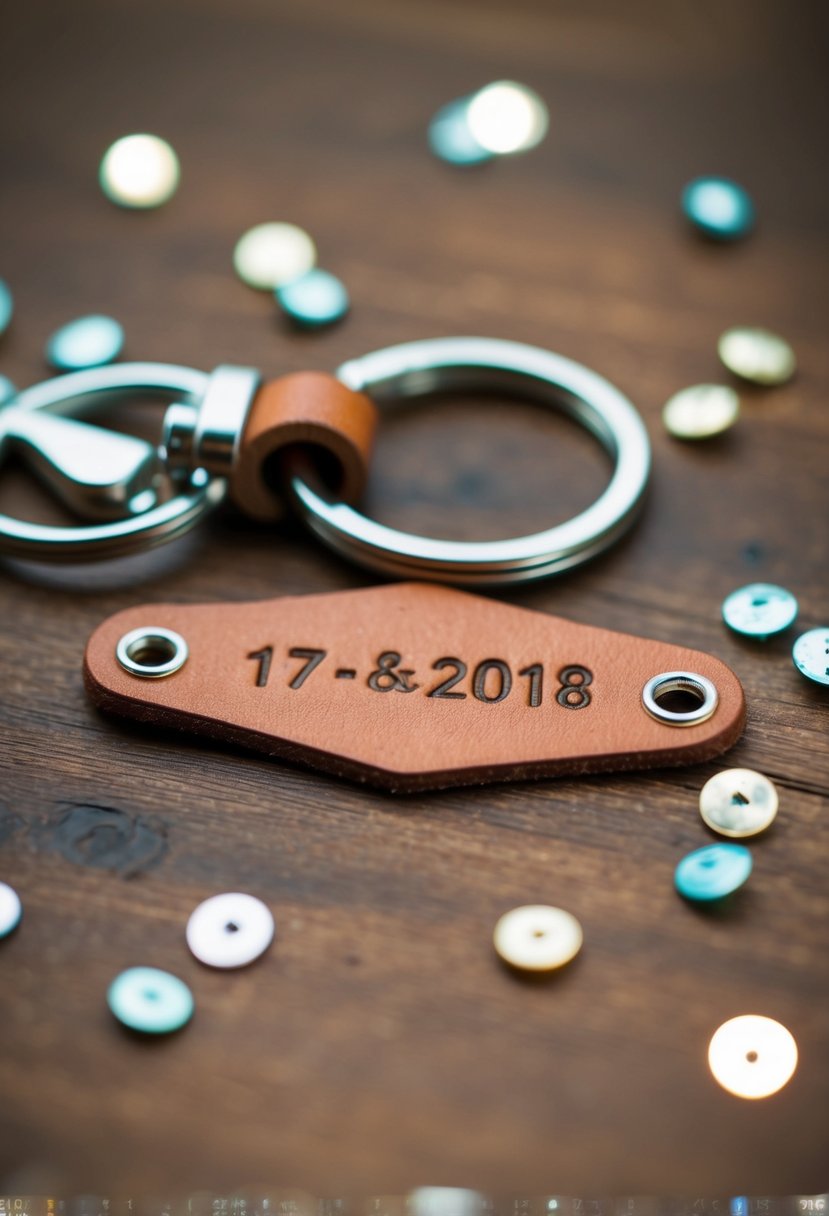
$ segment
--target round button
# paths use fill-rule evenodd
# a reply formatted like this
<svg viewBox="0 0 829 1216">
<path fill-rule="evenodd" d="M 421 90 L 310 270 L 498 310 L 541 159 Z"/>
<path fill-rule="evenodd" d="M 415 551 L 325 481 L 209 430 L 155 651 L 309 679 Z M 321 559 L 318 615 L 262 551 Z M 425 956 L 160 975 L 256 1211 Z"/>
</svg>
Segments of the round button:
<svg viewBox="0 0 829 1216">
<path fill-rule="evenodd" d="M 346 288 L 336 276 L 322 269 L 312 269 L 306 274 L 276 289 L 275 299 L 292 321 L 305 328 L 317 328 L 334 323 L 345 316 L 349 307 L 349 297 Z"/>
<path fill-rule="evenodd" d="M 263 290 L 273 290 L 305 274 L 312 269 L 316 261 L 316 248 L 311 238 L 305 231 L 293 224 L 281 222 L 259 224 L 246 232 L 237 242 L 233 257 L 235 269 L 240 278 L 251 287 Z"/>
<path fill-rule="evenodd" d="M 689 440 L 705 439 L 726 431 L 737 421 L 740 410 L 739 398 L 733 389 L 722 385 L 700 384 L 683 389 L 670 398 L 663 408 L 662 416 L 665 427 L 670 434 L 677 438 Z"/>
<path fill-rule="evenodd" d="M 47 342 L 46 359 L 56 370 L 78 370 L 100 366 L 113 362 L 120 354 L 124 344 L 124 330 L 117 321 L 107 316 L 90 315 L 71 322 L 56 331 Z"/>
<path fill-rule="evenodd" d="M 754 208 L 750 197 L 743 187 L 730 179 L 714 177 L 701 177 L 690 182 L 684 189 L 682 196 L 682 207 L 687 219 L 701 232 L 714 239 L 725 241 L 735 240 L 747 234 L 754 225 Z"/>
<path fill-rule="evenodd" d="M 10 290 L 4 281 L 0 279 L 0 334 L 1 336 L 10 323 L 13 313 L 13 298 Z"/>
<path fill-rule="evenodd" d="M 12 933 L 19 923 L 22 915 L 22 905 L 19 897 L 13 888 L 4 883 L 0 882 L 0 940 Z"/>
<path fill-rule="evenodd" d="M 708 827 L 722 835 L 737 838 L 751 837 L 765 831 L 776 817 L 778 809 L 778 793 L 772 782 L 762 774 L 746 769 L 734 769 L 721 771 L 704 784 L 700 794 L 700 813 Z"/>
<path fill-rule="evenodd" d="M 108 990 L 107 999 L 111 1012 L 124 1025 L 131 1029 L 150 1034 L 164 1034 L 177 1031 L 189 1021 L 194 1011 L 194 1002 L 191 991 L 184 982 L 170 973 L 152 967 L 135 967 L 124 971 L 113 981 Z"/>
<path fill-rule="evenodd" d="M 822 627 L 810 630 L 800 636 L 794 644 L 792 653 L 795 666 L 810 681 L 824 685 L 829 685 L 829 628 Z"/>
<path fill-rule="evenodd" d="M 123 207 L 143 209 L 157 207 L 169 200 L 177 189 L 180 178 L 180 168 L 177 155 L 169 143 L 155 135 L 142 133 L 124 136 L 113 143 L 103 157 L 99 171 L 99 182 L 104 193 L 113 202 Z"/>
<path fill-rule="evenodd" d="M 752 859 L 749 850 L 743 846 L 731 844 L 713 844 L 698 849 L 686 855 L 678 864 L 675 871 L 675 885 L 678 892 L 691 902 L 709 902 L 719 900 L 733 893 L 747 881 L 752 869 Z"/>
<path fill-rule="evenodd" d="M 495 949 L 503 961 L 518 969 L 535 972 L 548 972 L 563 966 L 574 958 L 581 948 L 583 941 L 583 932 L 578 920 L 568 912 L 559 908 L 541 905 L 530 905 L 516 908 L 502 916 L 497 923 L 494 933 Z"/>
<path fill-rule="evenodd" d="M 711 1039 L 708 1050 L 709 1066 L 714 1077 L 723 1088 L 736 1096 L 748 1099 L 760 1099 L 776 1093 L 792 1078 L 798 1062 L 798 1052 L 795 1040 L 786 1027 L 769 1017 L 758 1015 L 741 1015 L 722 1024 Z"/>
<path fill-rule="evenodd" d="M 194 910 L 187 923 L 186 938 L 190 950 L 204 964 L 219 968 L 234 968 L 247 965 L 264 953 L 274 937 L 274 919 L 266 905 L 254 897 L 243 893 L 225 893 L 207 899 Z"/>
<path fill-rule="evenodd" d="M 731 372 L 745 380 L 758 385 L 767 386 L 782 385 L 792 377 L 796 368 L 796 360 L 793 349 L 786 340 L 770 331 L 761 328 L 737 327 L 723 333 L 718 342 L 718 353 L 722 362 Z"/>
<path fill-rule="evenodd" d="M 798 605 L 796 598 L 786 589 L 772 584 L 754 583 L 735 590 L 722 603 L 722 613 L 725 623 L 737 633 L 757 639 L 765 639 L 787 629 L 797 617 Z"/>
</svg>

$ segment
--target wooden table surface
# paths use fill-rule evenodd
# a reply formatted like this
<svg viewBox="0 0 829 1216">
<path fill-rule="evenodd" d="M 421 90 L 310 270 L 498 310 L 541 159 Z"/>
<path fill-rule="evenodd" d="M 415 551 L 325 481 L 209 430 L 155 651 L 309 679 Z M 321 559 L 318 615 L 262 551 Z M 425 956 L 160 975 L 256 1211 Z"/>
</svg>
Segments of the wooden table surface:
<svg viewBox="0 0 829 1216">
<path fill-rule="evenodd" d="M 534 1194 L 773 1194 L 817 1191 L 829 1185 L 827 696 L 793 671 L 790 634 L 761 646 L 740 641 L 719 619 L 723 595 L 747 581 L 777 581 L 798 595 L 802 629 L 826 623 L 829 240 L 825 7 L 817 3 L 534 3 L 529 0 L 302 0 L 150 0 L 131 6 L 83 0 L 16 5 L 2 24 L 0 274 L 15 291 L 16 319 L 0 343 L 0 370 L 21 385 L 44 378 L 43 342 L 60 323 L 92 311 L 116 315 L 127 329 L 126 357 L 207 367 L 224 360 L 281 371 L 335 368 L 345 357 L 417 337 L 473 333 L 534 343 L 584 362 L 620 385 L 644 414 L 656 460 L 647 510 L 628 540 L 581 571 L 508 595 L 513 603 L 712 652 L 736 669 L 748 695 L 748 730 L 728 758 L 687 769 L 510 784 L 396 798 L 261 757 L 104 718 L 86 700 L 80 675 L 84 640 L 105 615 L 143 601 L 245 600 L 373 585 L 378 579 L 338 561 L 296 527 L 255 528 L 229 514 L 149 559 L 80 570 L 3 569 L 0 618 L 2 756 L 0 875 L 22 894 L 24 923 L 0 948 L 0 1184 L 12 1192 L 178 1193 L 249 1185 L 300 1186 L 319 1194 L 396 1193 L 426 1182 Z M 528 405 L 474 399 L 401 410 L 384 425 L 367 507 L 385 522 L 452 537 L 505 536 L 562 520 L 595 497 L 607 473 L 604 458 L 571 424 Z M 680 855 L 711 840 L 696 811 L 700 785 L 724 765 L 761 769 L 780 788 L 779 822 L 751 846 L 756 864 L 749 886 L 721 916 L 701 915 L 674 895 L 671 873 Z M 315 235 L 322 263 L 347 282 L 354 308 L 343 325 L 314 336 L 293 334 L 231 271 L 233 242 L 248 226 L 270 218 L 297 221 Z M 685 446 L 663 433 L 660 407 L 687 384 L 723 380 L 715 339 L 732 324 L 761 324 L 783 333 L 798 351 L 799 375 L 782 390 L 744 392 L 740 424 L 718 442 Z M 525 80 L 550 103 L 550 135 L 534 153 L 464 172 L 436 162 L 425 145 L 429 116 L 443 103 L 498 77 Z M 768 1101 L 742 1102 L 716 1086 L 706 1064 L 707 1041 L 720 1022 L 747 1011 L 776 1017 L 796 1035 L 802 1061 L 791 1084 Z M 201 898 L 234 888 L 261 896 L 276 913 L 278 938 L 268 957 L 236 975 L 204 969 L 187 953 L 182 927 Z M 527 901 L 568 907 L 585 926 L 583 956 L 553 984 L 525 984 L 498 965 L 490 941 L 499 914 Z M 138 129 L 167 136 L 182 158 L 182 186 L 170 205 L 146 215 L 115 209 L 97 189 L 98 160 L 113 138 Z M 121 1033 L 105 1007 L 106 986 L 121 968 L 142 962 L 175 971 L 194 989 L 198 1014 L 183 1034 L 149 1044 Z M 705 173 L 731 174 L 752 192 L 759 215 L 756 234 L 738 246 L 712 247 L 685 230 L 677 202 L 684 182 Z M 2 503 L 12 510 L 19 482 L 6 478 Z"/>
</svg>

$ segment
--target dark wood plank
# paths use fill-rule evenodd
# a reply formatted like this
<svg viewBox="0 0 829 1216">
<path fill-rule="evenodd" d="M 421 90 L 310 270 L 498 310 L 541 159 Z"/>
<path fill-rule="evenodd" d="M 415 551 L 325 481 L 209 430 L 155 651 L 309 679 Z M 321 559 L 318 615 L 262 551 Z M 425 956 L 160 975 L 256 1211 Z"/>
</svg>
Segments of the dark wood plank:
<svg viewBox="0 0 829 1216">
<path fill-rule="evenodd" d="M 677 857 L 708 839 L 695 810 L 700 784 L 720 766 L 393 798 L 249 755 L 102 719 L 84 699 L 79 668 L 85 638 L 105 615 L 139 601 L 249 599 L 372 584 L 291 528 L 259 530 L 229 516 L 172 549 L 110 570 L 2 572 L 0 872 L 25 898 L 25 925 L 0 947 L 3 1005 L 0 1179 L 7 1190 L 188 1191 L 251 1184 L 392 1193 L 426 1181 L 530 1192 L 785 1193 L 825 1189 L 827 1125 L 827 700 L 792 671 L 788 639 L 756 647 L 725 633 L 718 606 L 729 589 L 755 578 L 787 584 L 800 598 L 803 628 L 826 622 L 827 307 L 826 14 L 818 3 L 550 5 L 388 0 L 111 5 L 82 0 L 72 6 L 20 5 L 3 22 L 0 274 L 14 287 L 18 315 L 0 344 L 0 368 L 21 384 L 43 377 L 42 343 L 55 326 L 82 312 L 110 311 L 126 324 L 129 356 L 207 366 L 220 359 L 280 371 L 320 366 L 390 343 L 439 334 L 476 333 L 537 343 L 584 361 L 617 382 L 641 408 L 655 443 L 655 478 L 645 516 L 630 538 L 588 569 L 509 596 L 515 603 L 712 651 L 736 668 L 748 692 L 750 725 L 728 763 L 762 769 L 781 787 L 780 822 L 756 846 L 752 885 L 724 916 L 701 916 L 675 898 L 670 881 Z M 572 426 L 521 405 L 474 401 L 403 410 L 384 427 L 369 504 L 383 520 L 451 536 L 505 535 L 567 516 L 601 485 L 603 460 Z M 301 222 L 353 294 L 353 313 L 342 327 L 308 339 L 281 328 L 268 301 L 234 281 L 229 258 L 239 232 L 267 217 Z M 660 429 L 661 403 L 683 384 L 718 378 L 716 336 L 732 323 L 768 324 L 794 342 L 802 370 L 785 390 L 745 396 L 745 417 L 730 437 L 698 449 L 674 443 Z M 528 81 L 550 101 L 551 135 L 534 154 L 466 174 L 434 163 L 424 146 L 427 119 L 444 100 L 503 75 Z M 705 1066 L 707 1039 L 720 1022 L 739 1012 L 767 1012 L 793 1029 L 803 1062 L 792 1083 L 772 1101 L 744 1104 L 718 1090 Z M 279 937 L 269 958 L 237 976 L 207 972 L 187 954 L 182 926 L 200 898 L 227 889 L 251 890 L 274 907 Z M 550 986 L 525 985 L 498 968 L 489 939 L 499 913 L 530 900 L 570 907 L 585 924 L 584 957 Z M 160 132 L 178 148 L 185 176 L 177 199 L 154 215 L 123 214 L 100 197 L 94 175 L 108 141 L 135 128 Z M 199 1006 L 193 1026 L 173 1040 L 149 1045 L 117 1033 L 102 998 L 116 971 L 141 961 L 171 969 L 191 983 Z M 737 248 L 713 249 L 691 238 L 676 214 L 681 184 L 703 172 L 728 172 L 751 188 L 760 214 L 757 236 Z M 83 806 L 109 808 L 112 824 L 90 830 Z"/>
</svg>

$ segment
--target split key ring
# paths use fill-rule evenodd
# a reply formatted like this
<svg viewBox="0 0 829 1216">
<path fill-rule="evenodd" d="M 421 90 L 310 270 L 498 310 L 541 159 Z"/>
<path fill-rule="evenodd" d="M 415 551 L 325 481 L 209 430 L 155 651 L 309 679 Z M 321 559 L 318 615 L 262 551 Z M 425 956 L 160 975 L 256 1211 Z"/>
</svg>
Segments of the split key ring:
<svg viewBox="0 0 829 1216">
<path fill-rule="evenodd" d="M 515 342 L 463 337 L 417 341 L 377 351 L 344 363 L 333 377 L 318 373 L 295 373 L 262 386 L 259 372 L 226 365 L 209 374 L 165 364 L 121 364 L 68 374 L 23 391 L 0 411 L 0 457 L 6 444 L 20 453 L 70 508 L 95 522 L 61 529 L 0 515 L 0 554 L 44 561 L 81 561 L 121 556 L 160 544 L 184 533 L 221 502 L 228 488 L 240 509 L 258 518 L 278 517 L 285 497 L 322 542 L 357 564 L 392 576 L 478 586 L 528 582 L 572 569 L 606 549 L 632 525 L 650 477 L 650 445 L 643 422 L 631 402 L 603 377 L 560 355 Z M 496 391 L 548 405 L 567 414 L 591 432 L 609 453 L 615 465 L 608 486 L 591 506 L 566 522 L 534 534 L 501 541 L 455 542 L 405 533 L 371 520 L 357 509 L 376 419 L 375 404 L 383 407 L 440 392 L 463 393 Z M 128 394 L 171 397 L 159 447 L 89 424 L 86 415 Z M 172 486 L 171 496 L 162 497 L 163 482 Z M 333 467 L 334 477 L 319 474 Z"/>
</svg>

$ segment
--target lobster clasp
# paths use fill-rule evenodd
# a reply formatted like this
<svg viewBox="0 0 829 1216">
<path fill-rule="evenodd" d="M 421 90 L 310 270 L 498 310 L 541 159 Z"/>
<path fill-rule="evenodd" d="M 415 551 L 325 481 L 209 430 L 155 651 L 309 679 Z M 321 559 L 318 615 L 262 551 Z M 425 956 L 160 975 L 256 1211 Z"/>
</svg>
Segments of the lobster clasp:
<svg viewBox="0 0 829 1216">
<path fill-rule="evenodd" d="M 80 420 L 11 404 L 0 412 L 0 458 L 7 446 L 20 455 L 52 492 L 75 514 L 82 518 L 108 520 L 142 512 L 156 505 L 163 469 L 156 447 L 144 440 L 92 425 Z"/>
<path fill-rule="evenodd" d="M 22 391 L 0 410 L 0 462 L 7 450 L 19 456 L 75 515 L 94 522 L 78 527 L 54 527 L 0 515 L 0 552 L 40 560 L 88 560 L 121 555 L 159 544 L 189 529 L 224 496 L 225 482 L 200 467 L 173 482 L 165 465 L 163 451 L 147 441 L 93 424 L 85 417 L 126 398 L 159 395 L 189 405 L 202 401 L 211 379 L 206 373 L 174 365 L 136 363 L 105 366 L 64 375 Z"/>
</svg>

